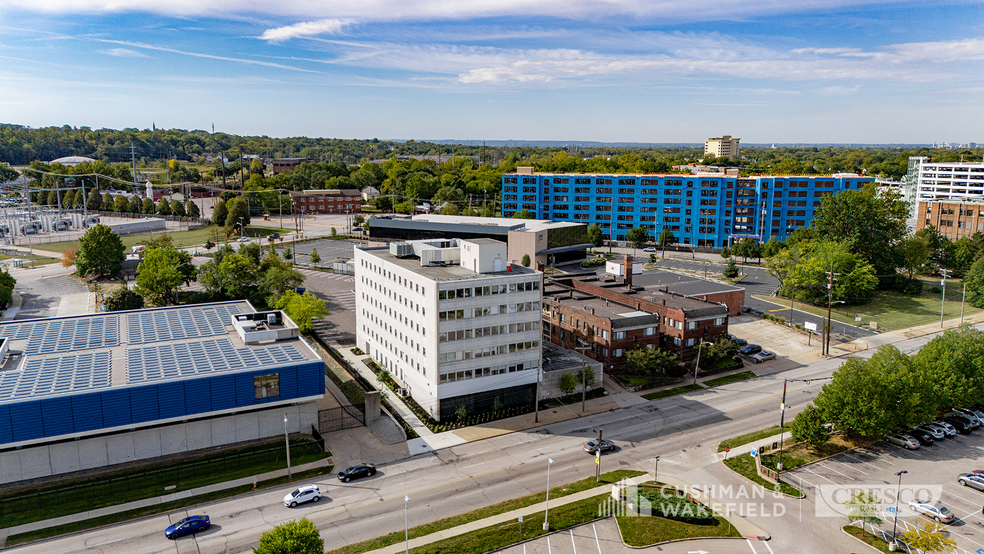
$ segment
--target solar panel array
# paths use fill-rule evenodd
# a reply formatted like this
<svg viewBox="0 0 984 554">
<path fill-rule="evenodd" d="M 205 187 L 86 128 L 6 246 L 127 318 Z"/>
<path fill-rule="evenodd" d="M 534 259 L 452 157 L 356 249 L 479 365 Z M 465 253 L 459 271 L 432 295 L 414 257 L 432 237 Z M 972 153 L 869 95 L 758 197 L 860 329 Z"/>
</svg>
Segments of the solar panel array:
<svg viewBox="0 0 984 554">
<path fill-rule="evenodd" d="M 231 316 L 241 313 L 239 304 L 233 304 L 206 308 L 199 307 L 171 310 L 131 313 L 127 315 L 128 331 L 128 343 L 132 345 L 169 341 L 183 339 L 226 335 L 225 325 L 230 322 Z"/>
<path fill-rule="evenodd" d="M 109 351 L 84 353 L 27 360 L 22 370 L 14 371 L 0 372 L 0 400 L 11 400 L 21 398 L 60 394 L 74 391 L 109 387 L 111 379 L 111 355 Z"/>
<path fill-rule="evenodd" d="M 293 344 L 276 345 L 260 348 L 235 348 L 230 340 L 226 338 L 173 344 L 166 343 L 137 348 L 127 348 L 127 375 L 129 383 L 200 375 L 201 374 L 262 367 L 277 364 L 307 360 Z"/>
<path fill-rule="evenodd" d="M 111 347 L 119 345 L 119 321 L 115 315 L 48 320 L 0 325 L 0 337 L 8 338 L 12 340 L 28 340 L 27 345 L 23 351 L 24 355 L 50 354 Z"/>
</svg>

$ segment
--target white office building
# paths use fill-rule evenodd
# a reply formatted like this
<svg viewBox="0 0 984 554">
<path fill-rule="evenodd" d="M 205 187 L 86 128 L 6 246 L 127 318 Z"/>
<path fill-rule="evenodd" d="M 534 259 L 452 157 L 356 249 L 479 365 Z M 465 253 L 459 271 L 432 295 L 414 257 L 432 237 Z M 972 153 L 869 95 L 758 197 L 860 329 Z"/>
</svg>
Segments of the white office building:
<svg viewBox="0 0 984 554">
<path fill-rule="evenodd" d="M 918 203 L 936 200 L 953 200 L 962 201 L 976 199 L 984 199 L 984 161 L 952 162 L 931 162 L 925 157 L 910 157 L 905 183 L 904 199 L 909 203 L 911 217 L 915 217 L 918 207 Z"/>
<path fill-rule="evenodd" d="M 451 418 L 462 403 L 470 413 L 486 411 L 497 403 L 505 407 L 529 404 L 533 401 L 541 356 L 540 329 L 542 290 L 540 272 L 507 262 L 507 244 L 482 237 L 474 240 L 446 239 L 400 242 L 384 247 L 355 249 L 357 344 L 399 382 L 410 396 L 436 419 Z"/>
</svg>

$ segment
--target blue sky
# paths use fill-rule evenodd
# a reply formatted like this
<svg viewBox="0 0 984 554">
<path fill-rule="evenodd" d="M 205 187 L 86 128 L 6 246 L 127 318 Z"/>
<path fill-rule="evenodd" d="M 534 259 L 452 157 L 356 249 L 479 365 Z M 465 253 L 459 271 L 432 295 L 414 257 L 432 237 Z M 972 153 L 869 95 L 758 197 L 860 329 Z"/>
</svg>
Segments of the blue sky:
<svg viewBox="0 0 984 554">
<path fill-rule="evenodd" d="M 984 1 L 891 2 L 874 0 L 606 0 L 123 0 L 1 0 L 0 5 L 0 122 L 36 126 L 68 126 L 206 129 L 252 135 L 400 139 L 696 142 L 728 133 L 747 143 L 881 143 L 984 142 Z"/>
</svg>

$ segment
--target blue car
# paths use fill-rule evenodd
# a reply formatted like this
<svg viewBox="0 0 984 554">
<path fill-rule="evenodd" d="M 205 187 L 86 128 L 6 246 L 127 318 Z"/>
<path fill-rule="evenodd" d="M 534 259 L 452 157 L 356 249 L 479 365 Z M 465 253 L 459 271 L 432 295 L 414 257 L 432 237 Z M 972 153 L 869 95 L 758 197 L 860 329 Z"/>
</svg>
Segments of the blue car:
<svg viewBox="0 0 984 554">
<path fill-rule="evenodd" d="M 193 534 L 206 529 L 210 528 L 210 520 L 208 515 L 194 515 L 185 518 L 169 526 L 165 531 L 166 538 L 171 539 L 175 539 L 181 536 L 189 534 Z"/>
</svg>

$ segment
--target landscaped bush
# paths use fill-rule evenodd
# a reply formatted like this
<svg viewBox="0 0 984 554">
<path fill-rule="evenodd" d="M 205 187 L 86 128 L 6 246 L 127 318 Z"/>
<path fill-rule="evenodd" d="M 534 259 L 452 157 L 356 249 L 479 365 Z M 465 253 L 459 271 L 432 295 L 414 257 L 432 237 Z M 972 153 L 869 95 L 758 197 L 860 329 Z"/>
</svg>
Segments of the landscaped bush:
<svg viewBox="0 0 984 554">
<path fill-rule="evenodd" d="M 356 355 L 364 355 L 364 353 L 361 349 L 357 347 L 354 347 L 350 349 L 351 352 Z"/>
<path fill-rule="evenodd" d="M 606 258 L 602 257 L 598 257 L 590 260 L 586 260 L 581 262 L 580 266 L 583 268 L 588 268 L 602 266 L 606 264 Z"/>
<path fill-rule="evenodd" d="M 639 489 L 640 507 L 643 511 L 648 505 L 651 515 L 682 522 L 693 524 L 714 524 L 715 520 L 711 511 L 702 505 L 679 495 L 676 490 L 670 487 L 661 490 Z"/>
</svg>

